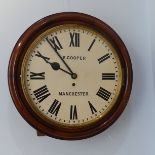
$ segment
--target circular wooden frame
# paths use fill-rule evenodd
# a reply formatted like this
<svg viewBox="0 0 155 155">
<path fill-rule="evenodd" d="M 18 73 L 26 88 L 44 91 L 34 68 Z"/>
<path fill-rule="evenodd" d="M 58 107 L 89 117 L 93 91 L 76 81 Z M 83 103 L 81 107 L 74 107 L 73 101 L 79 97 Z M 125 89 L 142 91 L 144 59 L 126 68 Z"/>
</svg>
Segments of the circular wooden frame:
<svg viewBox="0 0 155 155">
<path fill-rule="evenodd" d="M 23 118 L 32 126 L 39 131 L 44 134 L 52 137 L 61 139 L 74 140 L 87 138 L 97 134 L 101 132 L 107 128 L 116 121 L 125 108 L 129 98 L 132 87 L 132 67 L 129 55 L 127 50 L 124 44 L 118 35 L 106 24 L 100 20 L 94 17 L 85 14 L 72 12 L 63 12 L 65 13 L 60 13 L 48 16 L 42 19 L 35 23 L 27 29 L 19 39 L 14 48 L 10 60 L 8 70 L 8 79 L 10 92 L 15 105 L 17 109 Z M 70 128 L 72 127 L 65 128 L 61 128 L 57 126 L 49 124 L 36 115 L 27 102 L 22 89 L 20 77 L 21 73 L 21 65 L 25 54 L 29 46 L 34 39 L 43 32 L 50 28 L 57 26 L 62 24 L 79 24 L 90 27 L 107 37 L 107 38 L 112 44 L 116 50 L 118 55 L 120 59 L 123 72 L 123 83 L 120 94 L 114 106 L 108 113 L 104 118 L 93 124 L 85 127 L 79 128 Z"/>
</svg>

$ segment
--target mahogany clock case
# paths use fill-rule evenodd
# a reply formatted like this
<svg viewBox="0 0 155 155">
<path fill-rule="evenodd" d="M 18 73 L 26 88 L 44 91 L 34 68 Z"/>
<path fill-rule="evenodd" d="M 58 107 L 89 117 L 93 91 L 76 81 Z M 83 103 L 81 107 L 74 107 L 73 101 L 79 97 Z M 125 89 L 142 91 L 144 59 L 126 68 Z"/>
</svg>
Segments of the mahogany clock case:
<svg viewBox="0 0 155 155">
<path fill-rule="evenodd" d="M 70 12 L 64 12 L 48 16 L 38 21 L 28 28 L 19 39 L 14 48 L 12 54 L 10 58 L 8 69 L 8 80 L 10 92 L 14 103 L 17 109 L 23 118 L 32 126 L 37 130 L 46 135 L 56 138 L 70 140 L 74 140 L 87 138 L 95 135 L 103 131 L 115 122 L 120 115 L 123 111 L 126 106 L 131 92 L 132 86 L 132 67 L 130 58 L 127 49 L 122 41 L 115 31 L 106 24 L 100 20 L 94 17 L 82 13 Z M 45 121 L 34 112 L 30 107 L 26 99 L 22 89 L 20 77 L 21 73 L 21 66 L 26 52 L 28 48 L 35 38 L 48 29 L 63 24 L 78 24 L 89 27 L 100 33 L 104 35 L 113 46 L 116 50 L 120 60 L 123 72 L 123 82 L 120 94 L 114 106 L 106 116 L 102 119 L 92 124 L 85 127 L 79 128 L 66 127 L 64 128 L 56 125 L 52 125 Z"/>
</svg>

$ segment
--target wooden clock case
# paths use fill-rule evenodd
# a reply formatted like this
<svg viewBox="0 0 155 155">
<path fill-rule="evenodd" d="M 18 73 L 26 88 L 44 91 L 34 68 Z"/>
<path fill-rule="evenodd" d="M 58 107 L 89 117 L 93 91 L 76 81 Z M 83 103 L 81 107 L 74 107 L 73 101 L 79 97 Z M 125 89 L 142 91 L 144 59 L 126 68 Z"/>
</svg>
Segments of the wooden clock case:
<svg viewBox="0 0 155 155">
<path fill-rule="evenodd" d="M 74 140 L 87 138 L 95 135 L 101 132 L 107 128 L 114 123 L 123 111 L 127 104 L 130 94 L 132 86 L 132 67 L 129 55 L 127 49 L 122 41 L 118 35 L 106 24 L 100 20 L 94 17 L 85 14 L 73 12 L 63 12 L 65 13 L 60 13 L 48 16 L 42 19 L 35 23 L 27 29 L 19 39 L 14 48 L 10 60 L 8 70 L 8 80 L 10 92 L 14 103 L 17 109 L 23 118 L 33 127 L 40 132 L 44 134 L 52 137 L 61 139 Z M 46 30 L 55 26 L 61 25 L 63 24 L 78 24 L 86 26 L 91 28 L 97 31 L 105 36 L 110 42 L 116 50 L 120 60 L 123 71 L 123 82 L 120 94 L 115 105 L 105 117 L 95 123 L 86 126 L 81 128 L 80 127 L 74 128 L 76 127 L 63 127 L 50 124 L 43 120 L 32 110 L 27 102 L 28 102 L 25 97 L 22 89 L 20 77 L 21 73 L 21 65 L 25 54 L 29 46 L 33 41 L 39 35 Z"/>
</svg>

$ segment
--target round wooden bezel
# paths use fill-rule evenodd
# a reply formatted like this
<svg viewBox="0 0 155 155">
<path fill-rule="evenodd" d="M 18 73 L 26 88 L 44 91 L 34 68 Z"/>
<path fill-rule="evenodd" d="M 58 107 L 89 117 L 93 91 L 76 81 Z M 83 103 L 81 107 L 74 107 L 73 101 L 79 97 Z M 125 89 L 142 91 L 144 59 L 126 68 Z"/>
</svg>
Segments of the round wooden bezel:
<svg viewBox="0 0 155 155">
<path fill-rule="evenodd" d="M 10 92 L 14 103 L 17 109 L 23 118 L 32 126 L 39 131 L 44 134 L 52 137 L 61 139 L 74 140 L 87 138 L 95 135 L 103 131 L 116 121 L 125 108 L 129 98 L 132 87 L 132 67 L 130 58 L 127 49 L 122 41 L 115 31 L 106 24 L 100 20 L 94 17 L 82 13 L 70 12 L 64 12 L 48 16 L 38 21 L 28 28 L 22 35 L 17 42 L 14 48 L 10 58 L 8 70 L 8 80 Z M 75 128 L 69 127 L 65 128 L 58 126 L 50 124 L 43 120 L 38 116 L 36 114 L 30 107 L 25 97 L 22 89 L 20 77 L 21 73 L 21 68 L 24 56 L 28 48 L 35 38 L 43 32 L 52 27 L 57 26 L 63 24 L 80 24 L 94 29 L 105 36 L 111 43 L 116 50 L 120 60 L 123 72 L 123 82 L 120 94 L 113 108 L 109 111 L 107 115 L 95 123 L 85 126 L 87 127 L 78 128 L 80 127 Z"/>
</svg>

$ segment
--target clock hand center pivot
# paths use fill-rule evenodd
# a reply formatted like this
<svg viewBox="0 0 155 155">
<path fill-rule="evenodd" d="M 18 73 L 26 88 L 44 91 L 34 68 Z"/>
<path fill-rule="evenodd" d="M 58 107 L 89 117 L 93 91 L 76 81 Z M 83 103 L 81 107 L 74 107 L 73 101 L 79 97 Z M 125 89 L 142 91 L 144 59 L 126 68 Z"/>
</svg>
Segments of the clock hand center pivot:
<svg viewBox="0 0 155 155">
<path fill-rule="evenodd" d="M 73 79 L 76 79 L 77 78 L 77 74 L 72 72 L 69 72 L 61 68 L 59 63 L 55 62 L 49 62 L 50 58 L 44 56 L 38 51 L 36 55 L 37 56 L 43 59 L 46 63 L 50 64 L 53 70 L 60 70 L 70 75 L 71 75 L 72 80 Z"/>
<path fill-rule="evenodd" d="M 69 74 L 70 74 L 72 79 L 76 79 L 77 78 L 77 74 L 75 73 L 71 73 L 65 70 L 64 70 L 61 68 L 59 63 L 55 62 L 51 63 L 50 64 L 54 71 L 55 70 L 60 70 Z"/>
<path fill-rule="evenodd" d="M 72 79 L 76 79 L 78 77 L 76 73 L 72 73 L 71 76 Z"/>
</svg>

